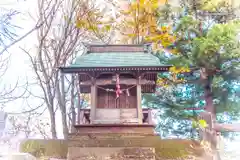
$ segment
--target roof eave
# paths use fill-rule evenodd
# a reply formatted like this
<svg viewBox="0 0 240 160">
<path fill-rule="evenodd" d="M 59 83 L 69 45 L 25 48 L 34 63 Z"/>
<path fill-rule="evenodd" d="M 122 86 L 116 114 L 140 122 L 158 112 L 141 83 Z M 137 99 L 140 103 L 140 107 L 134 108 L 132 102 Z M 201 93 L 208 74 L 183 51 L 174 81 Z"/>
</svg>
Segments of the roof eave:
<svg viewBox="0 0 240 160">
<path fill-rule="evenodd" d="M 132 71 L 137 70 L 148 71 L 152 71 L 161 72 L 168 71 L 171 66 L 172 68 L 172 65 L 165 65 L 161 66 L 126 66 L 108 67 L 72 67 L 74 66 L 66 67 L 62 67 L 58 68 L 60 69 L 62 73 L 74 73 L 83 72 L 100 71 L 127 71 L 131 70 Z"/>
</svg>

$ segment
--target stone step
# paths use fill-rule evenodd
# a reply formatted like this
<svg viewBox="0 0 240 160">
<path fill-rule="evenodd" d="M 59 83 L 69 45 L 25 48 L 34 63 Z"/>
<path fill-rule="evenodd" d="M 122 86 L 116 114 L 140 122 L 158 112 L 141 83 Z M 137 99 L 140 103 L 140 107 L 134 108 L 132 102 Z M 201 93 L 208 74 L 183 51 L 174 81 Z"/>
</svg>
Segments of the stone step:
<svg viewBox="0 0 240 160">
<path fill-rule="evenodd" d="M 153 148 L 147 147 L 149 148 L 143 147 L 145 148 L 139 147 L 128 147 L 108 148 L 92 147 L 88 148 L 88 147 L 83 148 L 77 147 L 70 147 L 69 149 L 69 153 L 68 160 L 73 160 L 77 159 L 86 160 L 130 160 L 155 160 L 155 149 Z"/>
<path fill-rule="evenodd" d="M 77 133 L 75 134 L 69 134 L 68 139 L 69 140 L 87 140 L 95 138 L 102 139 L 121 139 L 119 140 L 126 138 L 136 138 L 153 137 L 157 137 L 155 138 L 160 139 L 160 136 L 151 134 L 143 133 L 107 133 L 109 134 L 103 133 Z"/>
<path fill-rule="evenodd" d="M 160 137 L 156 136 L 149 136 L 143 137 L 145 136 L 133 137 L 135 136 L 129 137 L 118 137 L 120 136 L 114 137 L 115 136 L 109 137 L 103 137 L 105 136 L 100 137 L 98 136 L 94 137 L 82 136 L 77 137 L 79 138 L 73 139 L 69 139 L 68 144 L 69 147 L 110 147 L 149 147 L 153 146 L 153 144 L 158 142 L 160 141 Z"/>
</svg>

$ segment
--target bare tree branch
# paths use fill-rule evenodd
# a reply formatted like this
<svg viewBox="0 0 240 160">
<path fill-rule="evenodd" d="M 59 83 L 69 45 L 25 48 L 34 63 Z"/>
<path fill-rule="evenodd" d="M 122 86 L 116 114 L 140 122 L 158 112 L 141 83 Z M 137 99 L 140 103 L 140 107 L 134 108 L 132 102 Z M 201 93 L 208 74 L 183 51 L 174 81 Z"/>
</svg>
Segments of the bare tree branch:
<svg viewBox="0 0 240 160">
<path fill-rule="evenodd" d="M 20 49 L 28 56 L 34 73 L 36 77 L 37 83 L 40 86 L 42 94 L 32 92 L 28 90 L 27 93 L 34 97 L 44 101 L 49 113 L 51 125 L 52 138 L 57 138 L 56 129 L 56 119 L 55 115 L 57 110 L 59 109 L 62 117 L 63 130 L 64 138 L 67 139 L 68 131 L 69 127 L 67 121 L 69 119 L 74 119 L 74 117 L 68 117 L 67 111 L 71 108 L 72 113 L 75 107 L 74 100 L 75 91 L 71 89 L 72 80 L 68 80 L 68 76 L 63 76 L 66 81 L 65 85 L 60 81 L 59 66 L 65 66 L 72 62 L 77 57 L 75 56 L 83 51 L 83 43 L 88 42 L 94 39 L 86 30 L 77 28 L 75 24 L 77 17 L 79 20 L 79 10 L 84 15 L 91 10 L 93 14 L 96 9 L 93 1 L 89 0 L 84 1 L 76 0 L 38 0 L 38 23 L 43 22 L 43 24 L 37 29 L 38 37 L 38 44 L 36 49 L 37 51 L 32 52 L 28 49 L 22 48 Z M 66 94 L 66 102 L 63 98 L 63 94 Z M 62 85 L 64 85 L 64 92 L 61 91 Z M 73 97 L 70 98 L 70 93 Z M 74 113 L 69 115 L 74 116 Z"/>
<path fill-rule="evenodd" d="M 41 23 L 41 24 L 36 26 L 29 31 L 19 38 L 13 41 L 9 44 L 5 46 L 4 47 L 0 52 L 0 55 L 4 53 L 6 51 L 11 47 L 15 45 L 17 43 L 21 41 L 32 33 L 39 28 L 40 28 L 43 23 Z"/>
</svg>

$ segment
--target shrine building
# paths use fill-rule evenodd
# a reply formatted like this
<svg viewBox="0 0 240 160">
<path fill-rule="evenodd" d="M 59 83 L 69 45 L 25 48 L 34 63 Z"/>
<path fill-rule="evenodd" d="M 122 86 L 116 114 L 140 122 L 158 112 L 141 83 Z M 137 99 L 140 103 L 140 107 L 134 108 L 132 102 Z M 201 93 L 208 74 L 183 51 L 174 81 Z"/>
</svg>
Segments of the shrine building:
<svg viewBox="0 0 240 160">
<path fill-rule="evenodd" d="M 90 152 L 97 155 L 112 154 L 116 151 L 112 148 L 101 146 L 92 143 L 88 136 L 88 141 L 82 139 L 87 135 L 91 137 L 102 136 L 106 138 L 108 134 L 118 134 L 122 135 L 131 134 L 132 138 L 142 136 L 155 136 L 154 130 L 154 126 L 151 115 L 151 109 L 142 109 L 142 94 L 147 93 L 154 93 L 156 90 L 156 84 L 158 76 L 158 73 L 168 71 L 170 66 L 161 64 L 159 59 L 151 53 L 151 48 L 147 45 L 90 45 L 86 53 L 78 57 L 72 65 L 60 68 L 63 74 L 72 74 L 77 75 L 80 91 L 81 93 L 90 94 L 90 109 L 80 109 L 78 117 L 74 126 L 75 130 L 74 133 L 69 134 L 69 159 L 73 160 L 77 156 L 89 156 Z M 122 144 L 124 146 L 119 146 L 120 144 L 117 144 L 117 148 L 127 148 L 127 144 Z M 150 148 L 151 152 L 155 150 Z M 107 144 L 112 146 L 114 144 Z"/>
<path fill-rule="evenodd" d="M 87 124 L 95 125 L 100 124 L 153 124 L 148 109 L 142 109 L 142 93 L 154 93 L 156 89 L 157 73 L 168 71 L 170 66 L 161 64 L 158 58 L 149 52 L 150 48 L 146 45 L 91 45 L 86 53 L 76 59 L 75 63 L 74 63 L 68 67 L 61 68 L 63 73 L 78 74 L 80 91 L 81 93 L 90 94 L 91 100 L 91 109 L 87 109 L 83 110 L 83 119 L 76 125 Z"/>
</svg>

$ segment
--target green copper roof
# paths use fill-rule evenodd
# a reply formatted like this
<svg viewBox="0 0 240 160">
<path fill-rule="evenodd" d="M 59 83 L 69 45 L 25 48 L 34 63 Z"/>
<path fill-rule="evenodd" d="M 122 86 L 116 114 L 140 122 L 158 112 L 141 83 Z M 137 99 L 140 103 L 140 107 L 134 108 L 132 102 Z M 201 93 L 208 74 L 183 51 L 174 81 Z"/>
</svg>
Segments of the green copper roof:
<svg viewBox="0 0 240 160">
<path fill-rule="evenodd" d="M 125 53 L 117 52 L 109 52 L 107 53 L 91 53 L 80 56 L 76 59 L 75 63 L 70 66 L 71 67 L 97 67 L 130 67 L 139 66 L 143 67 L 154 66 L 164 66 L 166 65 L 162 65 L 157 57 L 149 53 L 139 52 L 129 52 Z"/>
</svg>

